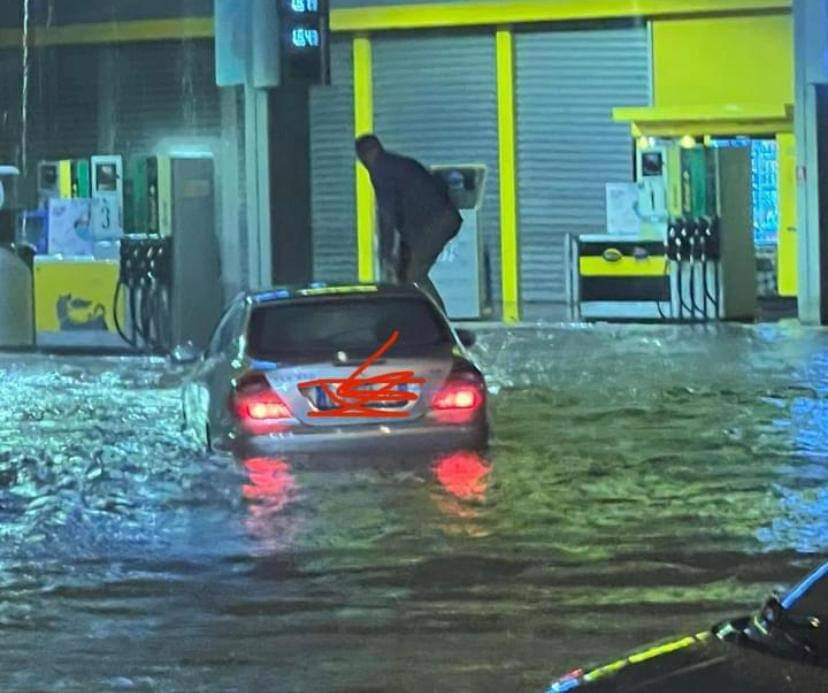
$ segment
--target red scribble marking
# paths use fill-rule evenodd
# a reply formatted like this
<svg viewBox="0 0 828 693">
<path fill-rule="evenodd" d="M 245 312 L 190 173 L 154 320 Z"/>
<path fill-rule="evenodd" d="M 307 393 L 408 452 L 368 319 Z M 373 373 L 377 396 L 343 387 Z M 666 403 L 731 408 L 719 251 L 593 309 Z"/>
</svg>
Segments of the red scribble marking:
<svg viewBox="0 0 828 693">
<path fill-rule="evenodd" d="M 400 386 L 426 383 L 425 379 L 414 377 L 414 371 L 395 371 L 364 378 L 360 377 L 367 369 L 387 352 L 399 339 L 399 331 L 394 331 L 386 342 L 370 356 L 345 379 L 318 379 L 299 383 L 299 389 L 321 387 L 334 406 L 329 410 L 308 412 L 310 417 L 395 418 L 404 418 L 410 415 L 409 411 L 390 410 L 373 408 L 379 403 L 400 404 L 416 401 L 419 394 L 398 390 Z"/>
</svg>

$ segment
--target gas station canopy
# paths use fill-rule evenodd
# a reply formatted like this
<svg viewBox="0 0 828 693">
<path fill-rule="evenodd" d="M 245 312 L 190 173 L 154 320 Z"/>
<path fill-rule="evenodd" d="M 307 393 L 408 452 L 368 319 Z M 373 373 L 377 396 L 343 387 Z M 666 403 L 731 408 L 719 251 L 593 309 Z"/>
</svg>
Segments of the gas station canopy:
<svg viewBox="0 0 828 693">
<path fill-rule="evenodd" d="M 733 134 L 744 135 L 789 132 L 793 131 L 793 104 L 778 104 L 733 105 L 662 107 L 619 107 L 613 109 L 613 120 L 617 122 L 630 122 L 633 137 L 669 137 L 689 135 L 694 136 Z"/>
</svg>

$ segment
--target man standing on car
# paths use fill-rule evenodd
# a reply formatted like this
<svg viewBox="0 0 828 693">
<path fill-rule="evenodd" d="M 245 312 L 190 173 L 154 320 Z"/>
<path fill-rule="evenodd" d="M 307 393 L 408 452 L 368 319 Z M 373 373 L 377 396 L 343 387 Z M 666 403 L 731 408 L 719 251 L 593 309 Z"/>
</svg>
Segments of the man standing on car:
<svg viewBox="0 0 828 693">
<path fill-rule="evenodd" d="M 356 140 L 356 151 L 359 159 L 369 172 L 376 195 L 380 227 L 379 250 L 384 275 L 398 282 L 415 282 L 431 295 L 445 311 L 444 303 L 427 275 L 445 246 L 459 231 L 463 219 L 450 198 L 446 184 L 414 159 L 386 151 L 375 135 L 365 135 Z M 394 231 L 399 234 L 399 250 L 396 263 L 394 259 Z"/>
</svg>

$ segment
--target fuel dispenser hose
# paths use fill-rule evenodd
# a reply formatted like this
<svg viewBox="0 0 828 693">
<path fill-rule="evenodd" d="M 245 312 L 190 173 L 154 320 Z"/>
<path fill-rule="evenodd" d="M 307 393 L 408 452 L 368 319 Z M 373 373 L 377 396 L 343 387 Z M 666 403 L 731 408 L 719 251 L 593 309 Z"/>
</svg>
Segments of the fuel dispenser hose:
<svg viewBox="0 0 828 693">
<path fill-rule="evenodd" d="M 137 348 L 137 344 L 134 334 L 132 338 L 128 337 L 123 328 L 119 315 L 119 308 L 123 289 L 126 285 L 122 277 L 119 277 L 114 294 L 113 303 L 113 318 L 115 327 L 117 332 L 122 339 L 133 348 Z"/>
<path fill-rule="evenodd" d="M 113 313 L 116 330 L 125 343 L 137 350 L 165 353 L 171 349 L 171 336 L 172 332 L 169 295 L 169 280 L 166 250 L 156 239 L 135 238 L 126 240 L 122 248 L 120 276 L 115 288 Z M 125 290 L 126 291 L 129 328 L 125 324 L 127 318 L 119 313 Z"/>
</svg>

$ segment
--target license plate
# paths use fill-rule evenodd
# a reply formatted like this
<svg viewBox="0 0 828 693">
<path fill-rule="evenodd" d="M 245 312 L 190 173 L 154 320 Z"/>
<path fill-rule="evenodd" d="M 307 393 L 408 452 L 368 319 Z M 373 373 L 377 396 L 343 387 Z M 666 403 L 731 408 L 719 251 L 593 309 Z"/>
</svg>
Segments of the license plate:
<svg viewBox="0 0 828 693">
<path fill-rule="evenodd" d="M 319 387 L 315 387 L 314 403 L 317 409 L 321 411 L 325 411 L 333 409 L 334 405 L 325 388 Z"/>
<path fill-rule="evenodd" d="M 336 407 L 326 388 L 320 387 L 315 387 L 313 401 L 317 410 L 322 411 L 329 411 Z M 364 403 L 364 406 L 375 408 L 402 408 L 410 403 L 406 401 L 379 401 L 375 402 L 369 401 Z M 412 385 L 404 383 L 397 386 L 396 391 L 403 393 L 411 392 L 419 395 L 420 389 L 419 385 Z M 379 391 L 384 386 L 380 385 L 371 386 L 367 385 L 359 388 L 363 392 Z"/>
</svg>

